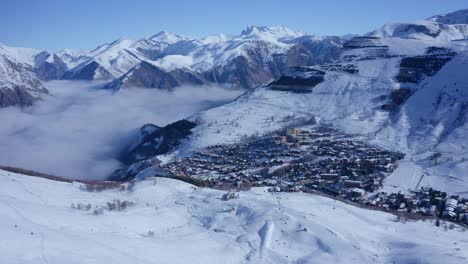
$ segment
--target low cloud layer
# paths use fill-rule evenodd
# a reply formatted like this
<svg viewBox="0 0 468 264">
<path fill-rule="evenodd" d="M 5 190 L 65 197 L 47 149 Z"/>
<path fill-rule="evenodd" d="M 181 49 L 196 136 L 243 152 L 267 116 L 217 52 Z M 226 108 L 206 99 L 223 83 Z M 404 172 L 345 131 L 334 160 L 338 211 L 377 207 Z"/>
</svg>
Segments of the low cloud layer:
<svg viewBox="0 0 468 264">
<path fill-rule="evenodd" d="M 173 92 L 161 91 L 154 89 L 135 89 L 123 90 L 113 95 L 110 91 L 96 89 L 98 83 L 61 81 L 55 81 L 45 84 L 52 95 L 28 108 L 22 109 L 14 107 L 0 109 L 0 165 L 21 167 L 75 179 L 103 179 L 122 165 L 115 159 L 117 154 L 139 127 L 146 123 L 151 123 L 162 126 L 186 117 L 195 112 L 216 106 L 229 101 L 239 95 L 241 91 L 210 87 L 187 87 L 177 89 Z"/>
</svg>

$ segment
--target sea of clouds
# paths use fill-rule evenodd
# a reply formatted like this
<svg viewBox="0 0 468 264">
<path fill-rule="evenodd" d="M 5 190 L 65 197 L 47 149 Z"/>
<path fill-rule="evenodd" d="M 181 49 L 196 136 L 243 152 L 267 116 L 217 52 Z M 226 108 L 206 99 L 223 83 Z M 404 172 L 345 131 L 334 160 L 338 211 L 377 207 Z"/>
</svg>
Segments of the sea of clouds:
<svg viewBox="0 0 468 264">
<path fill-rule="evenodd" d="M 75 179 L 103 179 L 122 165 L 116 159 L 118 154 L 129 142 L 142 125 L 150 123 L 160 126 L 185 118 L 196 112 L 224 104 L 240 95 L 243 91 L 213 87 L 181 87 L 172 92 L 153 89 L 126 89 L 115 93 L 111 91 L 99 89 L 101 83 L 93 82 L 61 81 L 52 81 L 45 84 L 51 94 L 32 106 L 25 108 L 12 107 L 0 109 L 0 165 L 18 167 Z"/>
</svg>

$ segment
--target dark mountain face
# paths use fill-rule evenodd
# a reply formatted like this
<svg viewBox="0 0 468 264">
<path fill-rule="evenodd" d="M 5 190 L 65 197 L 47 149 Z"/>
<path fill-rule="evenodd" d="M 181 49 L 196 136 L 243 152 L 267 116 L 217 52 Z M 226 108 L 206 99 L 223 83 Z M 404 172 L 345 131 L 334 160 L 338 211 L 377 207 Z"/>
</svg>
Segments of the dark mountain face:
<svg viewBox="0 0 468 264">
<path fill-rule="evenodd" d="M 192 85 L 202 85 L 210 83 L 204 78 L 204 77 L 197 73 L 191 71 L 180 69 L 176 69 L 169 72 L 177 81 L 180 85 L 185 85 L 183 84 Z"/>
<path fill-rule="evenodd" d="M 33 104 L 38 98 L 33 96 L 29 93 L 27 91 L 24 87 L 16 86 L 12 88 L 4 88 L 0 87 L 0 107 L 5 107 L 18 105 L 19 106 L 29 106 Z"/>
<path fill-rule="evenodd" d="M 169 44 L 160 42 L 156 42 L 149 40 L 147 40 L 143 42 L 146 45 L 140 45 L 142 46 L 136 48 L 136 50 L 150 60 L 157 60 L 163 57 L 164 57 L 164 53 L 165 49 L 169 46 Z"/>
<path fill-rule="evenodd" d="M 403 58 L 400 65 L 400 69 L 399 73 L 396 77 L 399 82 L 414 83 L 418 83 L 426 76 L 433 76 L 449 61 L 457 54 L 451 51 L 444 48 L 436 47 L 429 47 L 425 55 L 409 57 Z"/>
<path fill-rule="evenodd" d="M 312 92 L 313 87 L 321 83 L 325 80 L 325 72 L 323 71 L 312 69 L 297 67 L 294 69 L 301 74 L 295 74 L 295 76 L 290 76 L 286 75 L 281 77 L 273 82 L 269 85 L 272 90 L 281 91 L 289 91 L 297 93 L 308 93 Z"/>
<path fill-rule="evenodd" d="M 172 75 L 165 71 L 146 62 L 142 62 L 130 70 L 127 74 L 113 82 L 114 83 L 110 85 L 115 88 L 120 89 L 124 87 L 154 88 L 169 90 L 179 85 L 177 81 Z"/>
<path fill-rule="evenodd" d="M 107 79 L 111 78 L 111 74 L 106 70 L 98 63 L 94 61 L 91 62 L 74 69 L 66 71 L 60 79 L 71 80 L 88 80 L 103 79 Z"/>
<path fill-rule="evenodd" d="M 339 56 L 343 43 L 343 40 L 337 37 L 330 37 L 322 41 L 316 41 L 310 38 L 306 38 L 302 41 L 292 47 L 288 52 L 287 65 L 288 67 L 317 65 L 332 62 L 337 60 Z"/>
<path fill-rule="evenodd" d="M 124 88 L 136 87 L 137 88 L 153 88 L 165 90 L 172 90 L 176 87 L 186 84 L 193 85 L 201 85 L 209 83 L 203 77 L 196 73 L 184 70 L 178 69 L 169 72 L 151 64 L 143 61 L 128 72 L 128 73 L 105 86 L 106 89 L 118 90 Z"/>
<path fill-rule="evenodd" d="M 41 80 L 54 80 L 62 78 L 67 68 L 66 64 L 55 54 L 51 55 L 47 52 L 43 52 L 35 56 L 35 67 L 34 71 Z M 46 60 L 52 55 L 52 61 L 50 62 Z"/>
<path fill-rule="evenodd" d="M 246 56 L 239 56 L 226 65 L 217 67 L 206 74 L 207 79 L 215 83 L 235 85 L 234 86 L 248 89 L 256 87 L 269 82 L 282 75 L 284 67 L 284 56 L 278 55 L 270 62 L 266 63 L 261 63 L 250 61 Z"/>
<path fill-rule="evenodd" d="M 196 125 L 196 124 L 187 120 L 181 120 L 163 127 L 159 127 L 152 124 L 146 124 L 140 128 L 139 135 L 135 140 L 135 142 L 119 155 L 119 160 L 123 163 L 130 166 L 115 171 L 109 178 L 113 180 L 124 180 L 133 178 L 144 169 L 152 165 L 152 163 L 148 160 L 157 155 L 165 154 L 171 151 L 175 148 L 180 145 L 182 140 L 186 138 L 192 133 L 191 131 Z"/>
<path fill-rule="evenodd" d="M 190 135 L 192 130 L 196 125 L 195 123 L 185 120 L 182 120 L 172 123 L 164 127 L 160 127 L 151 124 L 147 124 L 141 127 L 140 130 L 139 136 L 135 143 L 123 152 L 120 156 L 120 160 L 126 164 L 131 164 L 158 155 L 165 154 L 180 144 L 180 141 Z"/>
</svg>

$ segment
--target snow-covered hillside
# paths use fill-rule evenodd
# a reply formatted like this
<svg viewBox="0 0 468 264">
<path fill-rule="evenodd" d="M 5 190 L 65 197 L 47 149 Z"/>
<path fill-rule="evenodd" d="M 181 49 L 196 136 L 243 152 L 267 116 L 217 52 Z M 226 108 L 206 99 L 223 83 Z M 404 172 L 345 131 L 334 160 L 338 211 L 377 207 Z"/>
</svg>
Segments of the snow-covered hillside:
<svg viewBox="0 0 468 264">
<path fill-rule="evenodd" d="M 394 23 L 388 24 L 381 28 L 369 34 L 369 36 L 375 37 L 386 38 L 394 37 L 406 39 L 413 39 L 434 41 L 434 43 L 441 42 L 445 42 L 455 40 L 468 39 L 468 25 L 466 24 L 449 25 L 425 20 L 406 23 Z"/>
<path fill-rule="evenodd" d="M 14 105 L 25 106 L 31 105 L 35 101 L 40 99 L 42 95 L 47 94 L 48 92 L 37 77 L 30 64 L 37 52 L 36 50 L 32 49 L 11 48 L 6 46 L 0 45 L 0 108 Z"/>
<path fill-rule="evenodd" d="M 0 247 L 2 263 L 99 263 L 103 262 L 122 263 L 244 263 L 455 263 L 466 263 L 468 258 L 466 235 L 459 227 L 444 230 L 443 225 L 437 228 L 432 221 L 397 222 L 395 215 L 362 209 L 326 198 L 307 194 L 269 193 L 262 188 L 239 193 L 239 198 L 226 201 L 220 199 L 225 192 L 194 187 L 188 184 L 168 179 L 148 179 L 137 183 L 126 191 L 114 190 L 91 192 L 80 189 L 80 183 L 59 182 L 0 171 L 0 217 L 2 221 L 0 228 L 3 238 Z M 126 201 L 126 209 L 113 208 L 119 200 L 121 206 Z"/>
</svg>

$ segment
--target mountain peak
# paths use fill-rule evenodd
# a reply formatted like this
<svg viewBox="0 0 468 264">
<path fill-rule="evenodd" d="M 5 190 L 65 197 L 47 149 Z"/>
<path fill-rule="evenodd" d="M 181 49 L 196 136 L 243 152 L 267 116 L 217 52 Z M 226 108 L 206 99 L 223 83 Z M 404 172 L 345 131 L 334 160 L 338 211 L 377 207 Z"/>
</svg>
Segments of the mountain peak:
<svg viewBox="0 0 468 264">
<path fill-rule="evenodd" d="M 160 32 L 150 37 L 151 40 L 156 41 L 170 43 L 170 44 L 175 43 L 180 41 L 189 40 L 189 38 L 180 35 L 165 31 L 160 31 Z"/>
<path fill-rule="evenodd" d="M 431 17 L 426 20 L 428 20 L 441 23 L 444 24 L 468 24 L 468 9 L 464 9 L 442 15 L 438 15 Z"/>
<path fill-rule="evenodd" d="M 252 38 L 257 38 L 261 39 L 268 38 L 273 38 L 278 40 L 283 39 L 289 39 L 299 37 L 304 35 L 304 33 L 292 30 L 285 26 L 284 25 L 267 27 L 268 26 L 255 26 L 251 25 L 244 29 L 241 33 L 241 37 Z"/>
</svg>

